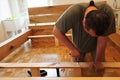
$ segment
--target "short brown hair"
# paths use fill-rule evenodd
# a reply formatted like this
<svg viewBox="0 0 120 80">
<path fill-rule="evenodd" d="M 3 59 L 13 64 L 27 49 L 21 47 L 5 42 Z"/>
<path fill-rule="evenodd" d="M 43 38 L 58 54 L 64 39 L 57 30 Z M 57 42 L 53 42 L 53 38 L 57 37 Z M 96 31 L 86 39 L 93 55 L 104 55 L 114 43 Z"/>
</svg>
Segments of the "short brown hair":
<svg viewBox="0 0 120 80">
<path fill-rule="evenodd" d="M 99 36 L 104 34 L 108 28 L 110 24 L 110 20 L 108 14 L 107 15 L 104 11 L 100 10 L 93 10 L 89 12 L 86 16 L 86 23 L 85 24 L 88 29 L 90 29 L 90 28 L 94 30 L 96 32 L 96 36 L 97 34 Z"/>
</svg>

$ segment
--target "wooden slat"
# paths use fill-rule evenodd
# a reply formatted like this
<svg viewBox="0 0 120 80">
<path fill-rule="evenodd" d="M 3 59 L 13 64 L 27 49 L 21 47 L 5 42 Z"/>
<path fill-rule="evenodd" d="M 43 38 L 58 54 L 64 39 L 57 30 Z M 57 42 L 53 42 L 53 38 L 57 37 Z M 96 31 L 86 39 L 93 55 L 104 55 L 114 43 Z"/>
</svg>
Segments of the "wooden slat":
<svg viewBox="0 0 120 80">
<path fill-rule="evenodd" d="M 51 77 L 1 77 L 0 79 L 3 80 L 120 80 L 120 77 L 53 77 L 55 78 Z"/>
<path fill-rule="evenodd" d="M 49 34 L 47 35 L 38 35 L 28 36 L 29 39 L 32 39 L 32 42 L 34 42 L 33 39 L 44 38 L 48 38 L 46 39 L 53 38 L 54 38 L 55 46 L 59 46 L 59 41 L 53 34 Z M 71 34 L 66 34 L 67 37 L 71 37 L 73 35 Z M 40 42 L 39 40 L 38 42 Z"/>
<path fill-rule="evenodd" d="M 33 30 L 32 31 L 32 35 L 45 35 L 52 34 L 53 28 L 55 23 L 40 23 L 42 24 L 39 23 L 35 24 L 33 26 L 33 24 L 29 26 L 29 29 Z"/>
<path fill-rule="evenodd" d="M 33 30 L 34 29 L 53 29 L 54 25 L 44 25 L 42 26 L 37 25 L 33 26 L 31 26 L 28 28 Z"/>
<path fill-rule="evenodd" d="M 51 37 L 56 37 L 52 34 L 50 35 L 38 35 L 28 36 L 28 38 L 38 38 Z M 72 34 L 66 34 L 66 36 L 72 36 Z"/>
<path fill-rule="evenodd" d="M 30 23 L 45 23 L 52 22 L 56 22 L 58 18 L 59 18 L 61 14 L 52 14 L 48 15 L 43 15 L 39 16 L 39 15 L 30 16 Z"/>
<path fill-rule="evenodd" d="M 7 56 L 8 55 L 19 47 L 21 46 L 19 45 L 21 45 L 28 40 L 28 36 L 32 33 L 31 32 L 30 30 L 27 31 L 17 35 L 14 37 L 7 40 L 6 41 L 1 43 L 0 46 L 0 60 L 1 60 Z"/>
<path fill-rule="evenodd" d="M 42 7 L 33 8 L 29 8 L 28 10 L 30 18 L 30 23 L 35 23 L 33 24 L 39 23 L 43 23 L 52 22 L 56 22 L 57 20 L 60 16 L 71 4 L 66 4 L 68 5 L 58 5 L 54 6 L 56 5 L 52 6 Z"/>
<path fill-rule="evenodd" d="M 51 14 L 55 13 L 53 14 L 57 13 L 61 13 L 65 11 L 70 5 L 71 7 L 71 4 L 66 4 L 68 5 L 58 5 L 54 6 L 56 5 L 52 6 L 42 7 L 28 8 L 29 15 L 33 15 L 44 14 Z"/>
<path fill-rule="evenodd" d="M 34 24 L 30 24 L 29 27 L 31 29 L 53 29 L 53 28 L 55 24 L 56 23 L 38 23 Z"/>
<path fill-rule="evenodd" d="M 28 36 L 28 38 L 39 38 L 50 37 L 54 37 L 54 35 L 34 35 L 32 36 Z"/>
<path fill-rule="evenodd" d="M 0 63 L 0 68 L 89 68 L 89 66 L 93 63 L 89 62 L 78 62 L 80 63 L 76 62 L 62 62 L 58 63 L 56 62 L 57 63 L 50 62 L 46 63 L 48 62 L 44 63 Z M 117 69 L 118 68 L 119 70 L 120 66 L 120 62 L 104 62 L 102 63 L 105 69 L 106 68 L 113 68 Z"/>
</svg>

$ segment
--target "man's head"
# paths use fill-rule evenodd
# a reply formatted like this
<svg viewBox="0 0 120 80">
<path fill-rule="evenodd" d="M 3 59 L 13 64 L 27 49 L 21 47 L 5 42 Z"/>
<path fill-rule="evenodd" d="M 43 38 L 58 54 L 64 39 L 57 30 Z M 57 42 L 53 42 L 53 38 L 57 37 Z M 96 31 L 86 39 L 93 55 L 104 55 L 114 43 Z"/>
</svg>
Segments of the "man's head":
<svg viewBox="0 0 120 80">
<path fill-rule="evenodd" d="M 108 28 L 110 23 L 108 14 L 107 14 L 103 11 L 99 10 L 94 6 L 90 6 L 86 9 L 83 22 L 84 30 L 92 36 L 97 37 L 95 36 L 100 36 L 104 34 Z"/>
</svg>

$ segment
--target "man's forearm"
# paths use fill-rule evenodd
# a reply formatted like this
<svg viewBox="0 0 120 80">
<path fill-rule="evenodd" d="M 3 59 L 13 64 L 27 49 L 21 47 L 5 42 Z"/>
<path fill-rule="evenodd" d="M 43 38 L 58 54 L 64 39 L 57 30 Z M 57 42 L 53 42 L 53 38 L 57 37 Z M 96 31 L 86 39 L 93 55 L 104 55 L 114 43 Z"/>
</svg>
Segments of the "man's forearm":
<svg viewBox="0 0 120 80">
<path fill-rule="evenodd" d="M 61 42 L 66 46 L 69 47 L 67 48 L 71 50 L 75 48 L 71 41 L 69 40 L 65 34 L 62 34 L 56 27 L 53 29 L 53 33 L 57 39 Z"/>
<path fill-rule="evenodd" d="M 106 57 L 104 56 L 107 43 L 108 37 L 98 37 L 97 44 L 96 57 L 96 58 L 95 62 L 101 62 L 103 57 Z"/>
</svg>

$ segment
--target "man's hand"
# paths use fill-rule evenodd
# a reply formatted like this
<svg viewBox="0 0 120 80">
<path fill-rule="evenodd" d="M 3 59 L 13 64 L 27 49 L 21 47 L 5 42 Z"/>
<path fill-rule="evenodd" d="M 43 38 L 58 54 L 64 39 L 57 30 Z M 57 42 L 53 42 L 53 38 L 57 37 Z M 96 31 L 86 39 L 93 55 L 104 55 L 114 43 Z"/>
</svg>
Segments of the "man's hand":
<svg viewBox="0 0 120 80">
<path fill-rule="evenodd" d="M 95 72 L 100 72 L 104 70 L 104 68 L 101 62 L 96 62 L 91 65 L 91 69 Z"/>
<path fill-rule="evenodd" d="M 53 32 L 53 33 L 58 40 L 62 42 L 66 47 L 67 45 L 67 47 L 70 51 L 70 55 L 73 57 L 77 58 L 81 56 L 80 55 L 79 51 L 74 45 L 68 38 L 65 34 L 61 33 L 55 26 Z"/>
<path fill-rule="evenodd" d="M 73 57 L 78 58 L 80 57 L 80 52 L 76 49 L 74 49 L 70 51 L 70 55 Z"/>
</svg>

